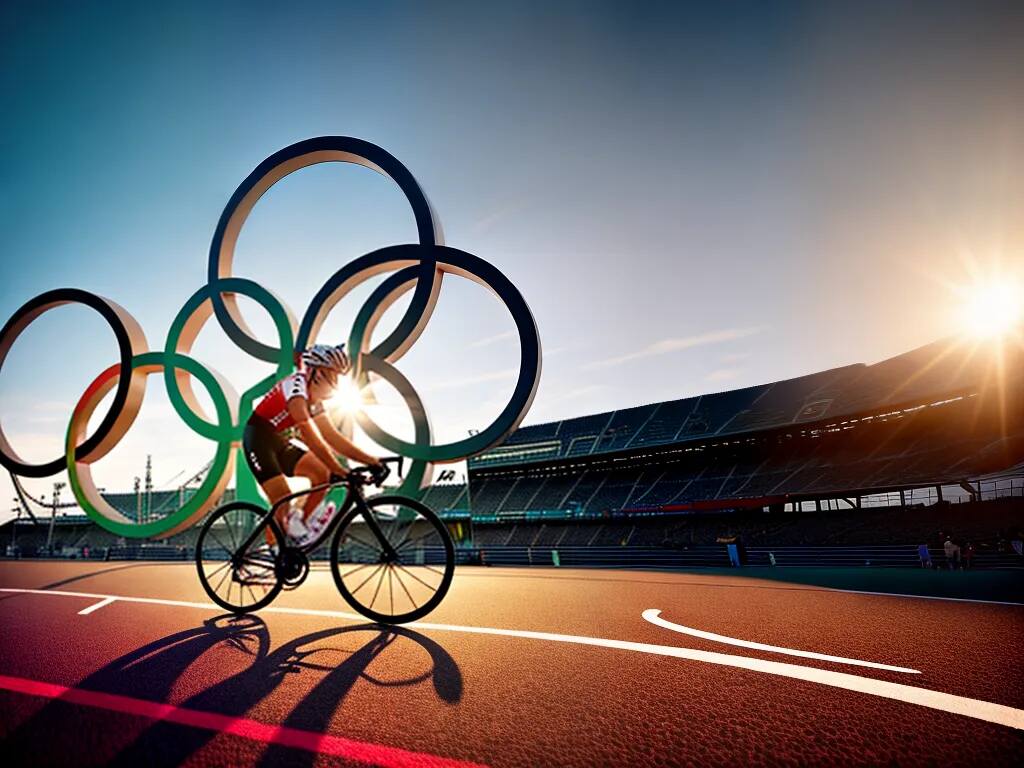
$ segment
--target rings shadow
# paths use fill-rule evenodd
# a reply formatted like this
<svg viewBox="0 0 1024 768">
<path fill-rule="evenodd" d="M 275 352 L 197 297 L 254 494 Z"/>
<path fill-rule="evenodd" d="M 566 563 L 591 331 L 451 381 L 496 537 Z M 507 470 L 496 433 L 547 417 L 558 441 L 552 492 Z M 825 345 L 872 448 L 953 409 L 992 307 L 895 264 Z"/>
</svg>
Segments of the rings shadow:
<svg viewBox="0 0 1024 768">
<path fill-rule="evenodd" d="M 463 681 L 459 666 L 443 647 L 431 639 L 406 628 L 368 623 L 320 630 L 294 639 L 271 651 L 270 633 L 262 620 L 254 615 L 237 617 L 227 614 L 204 621 L 201 626 L 169 635 L 130 652 L 86 677 L 75 688 L 166 703 L 177 685 L 187 684 L 199 666 L 230 660 L 234 673 L 177 703 L 179 708 L 242 718 L 281 687 L 302 692 L 279 724 L 319 735 L 327 731 L 338 708 L 359 680 L 390 689 L 429 683 L 440 701 L 453 706 L 462 699 Z M 69 733 L 69 725 L 79 719 L 76 707 L 58 698 L 45 705 L 4 740 L 4 754 L 14 759 L 6 765 L 63 764 L 73 755 L 76 763 L 127 766 L 180 765 L 214 739 L 219 732 L 159 721 L 138 728 L 137 722 L 120 729 L 115 716 L 101 718 L 110 725 L 86 738 L 91 748 L 80 751 L 84 733 Z M 424 650 L 431 660 L 427 669 L 404 679 L 382 680 L 371 675 L 367 669 L 401 639 L 411 641 Z M 262 766 L 280 765 L 299 766 L 313 765 L 316 753 L 270 744 L 255 761 Z M 339 664 L 321 663 L 316 654 L 348 654 Z M 327 642 L 343 637 L 359 639 L 352 650 Z M 82 718 L 83 728 L 95 728 L 96 718 Z"/>
</svg>

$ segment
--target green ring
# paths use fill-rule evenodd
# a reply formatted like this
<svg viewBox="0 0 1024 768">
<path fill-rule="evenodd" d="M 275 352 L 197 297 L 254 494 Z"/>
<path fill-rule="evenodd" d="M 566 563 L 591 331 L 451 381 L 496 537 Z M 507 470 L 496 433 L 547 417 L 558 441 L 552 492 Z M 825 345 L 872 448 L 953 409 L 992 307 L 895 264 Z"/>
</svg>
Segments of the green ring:
<svg viewBox="0 0 1024 768">
<path fill-rule="evenodd" d="M 177 511 L 158 520 L 143 524 L 123 522 L 112 520 L 95 508 L 86 496 L 81 486 L 74 457 L 75 452 L 72 434 L 77 412 L 77 406 L 69 423 L 66 435 L 66 450 L 65 455 L 70 486 L 79 505 L 94 522 L 112 533 L 129 538 L 159 537 L 177 528 L 199 512 L 221 479 L 228 466 L 231 449 L 231 440 L 217 440 L 217 450 L 211 466 L 203 483 L 193 496 Z M 131 370 L 148 365 L 162 365 L 165 371 L 180 367 L 192 374 L 204 385 L 211 397 L 219 421 L 218 429 L 223 431 L 225 423 L 230 425 L 231 413 L 226 397 L 217 380 L 211 372 L 194 359 L 177 353 L 149 352 L 134 356 L 131 360 Z"/>
<path fill-rule="evenodd" d="M 290 320 L 284 307 L 267 289 L 255 282 L 247 279 L 231 277 L 219 279 L 205 285 L 193 294 L 177 314 L 170 327 L 164 349 L 164 354 L 171 355 L 182 354 L 177 348 L 181 333 L 188 321 L 205 301 L 214 302 L 214 297 L 226 292 L 241 294 L 253 299 L 267 310 L 275 324 L 279 338 L 277 369 L 248 390 L 240 398 L 239 422 L 235 424 L 228 418 L 226 427 L 223 423 L 211 424 L 192 411 L 183 397 L 170 367 L 164 369 L 164 379 L 170 401 L 178 414 L 192 430 L 201 436 L 214 441 L 241 439 L 247 414 L 241 412 L 242 403 L 250 404 L 260 395 L 272 388 L 277 381 L 292 372 L 294 366 L 293 347 L 293 333 Z"/>
</svg>

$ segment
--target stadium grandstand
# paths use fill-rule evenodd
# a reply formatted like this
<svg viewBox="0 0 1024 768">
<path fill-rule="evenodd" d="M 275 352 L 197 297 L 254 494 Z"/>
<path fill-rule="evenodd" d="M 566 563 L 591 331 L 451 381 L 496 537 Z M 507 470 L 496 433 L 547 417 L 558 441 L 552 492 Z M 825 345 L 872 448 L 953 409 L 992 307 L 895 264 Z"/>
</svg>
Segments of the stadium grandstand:
<svg viewBox="0 0 1024 768">
<path fill-rule="evenodd" d="M 501 446 L 469 460 L 469 479 L 474 520 L 499 519 L 530 514 L 589 516 L 623 512 L 705 511 L 820 507 L 827 501 L 850 508 L 918 499 L 923 488 L 932 500 L 943 500 L 943 489 L 951 486 L 974 498 L 1024 473 L 1024 354 L 1019 346 L 965 347 L 946 342 L 933 344 L 873 365 L 853 365 L 779 382 L 524 427 L 512 434 Z"/>
<path fill-rule="evenodd" d="M 756 561 L 759 548 L 829 548 L 831 560 L 914 565 L 922 541 L 940 549 L 946 534 L 974 542 L 991 562 L 1020 564 L 1011 542 L 1020 540 L 1024 519 L 1024 350 L 995 342 L 971 347 L 942 341 L 872 365 L 852 365 L 779 382 L 522 427 L 500 445 L 468 461 L 468 483 L 457 483 L 449 470 L 419 496 L 444 517 L 462 549 L 489 552 L 492 562 L 527 562 L 571 561 L 573 551 L 587 550 L 587 563 L 614 549 L 614 563 L 622 563 L 622 549 L 638 552 L 672 549 L 676 564 L 730 564 L 724 544 L 742 542 Z M 132 551 L 139 556 L 186 558 L 195 544 L 196 529 L 144 548 L 101 530 L 81 515 L 59 515 L 53 525 L 33 525 L 26 515 L 0 529 L 0 540 L 20 552 L 113 553 Z M 105 498 L 130 518 L 141 519 L 181 506 L 201 475 L 176 490 L 107 494 Z M 865 556 L 864 546 L 894 547 Z"/>
</svg>

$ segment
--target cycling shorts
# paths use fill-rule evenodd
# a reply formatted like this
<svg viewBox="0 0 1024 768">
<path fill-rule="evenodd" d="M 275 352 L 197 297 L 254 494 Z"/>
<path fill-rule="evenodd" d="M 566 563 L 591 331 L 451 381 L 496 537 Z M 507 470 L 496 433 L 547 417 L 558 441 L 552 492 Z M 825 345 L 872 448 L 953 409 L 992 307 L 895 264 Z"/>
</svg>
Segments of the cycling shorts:
<svg viewBox="0 0 1024 768">
<path fill-rule="evenodd" d="M 258 415 L 253 414 L 247 422 L 243 437 L 243 447 L 247 462 L 258 482 L 262 483 L 271 478 L 279 475 L 294 476 L 297 463 L 307 452 L 277 431 L 271 423 Z"/>
</svg>

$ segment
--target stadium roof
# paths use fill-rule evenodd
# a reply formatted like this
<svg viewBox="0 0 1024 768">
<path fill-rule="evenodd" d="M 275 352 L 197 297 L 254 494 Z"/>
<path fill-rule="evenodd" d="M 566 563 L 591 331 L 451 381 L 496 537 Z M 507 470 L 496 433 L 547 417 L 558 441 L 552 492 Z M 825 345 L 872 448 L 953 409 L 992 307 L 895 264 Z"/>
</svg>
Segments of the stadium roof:
<svg viewBox="0 0 1024 768">
<path fill-rule="evenodd" d="M 1004 400 L 1024 400 L 1024 346 L 1019 342 L 1007 343 L 995 340 L 984 343 L 942 340 L 872 365 L 855 364 L 769 384 L 645 405 L 519 428 L 501 445 L 469 460 L 471 469 L 511 464 L 540 462 L 682 443 L 728 435 L 732 436 L 849 417 L 919 403 L 929 403 L 960 396 L 995 392 Z"/>
</svg>

